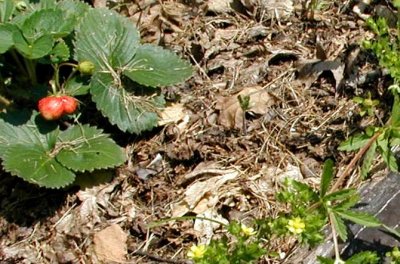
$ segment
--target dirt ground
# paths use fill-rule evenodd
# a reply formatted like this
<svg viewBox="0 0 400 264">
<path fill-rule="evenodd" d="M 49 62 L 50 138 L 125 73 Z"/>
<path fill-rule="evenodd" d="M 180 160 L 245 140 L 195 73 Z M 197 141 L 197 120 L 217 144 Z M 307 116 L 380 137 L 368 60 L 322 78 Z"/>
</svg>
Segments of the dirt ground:
<svg viewBox="0 0 400 264">
<path fill-rule="evenodd" d="M 322 162 L 328 158 L 334 158 L 338 171 L 350 162 L 352 154 L 337 151 L 337 146 L 351 134 L 377 122 L 377 118 L 359 116 L 359 108 L 351 99 L 357 95 L 365 97 L 368 92 L 380 101 L 375 114 L 383 121 L 387 118 L 390 105 L 387 89 L 390 79 L 379 67 L 374 56 L 360 48 L 361 41 L 372 36 L 365 24 L 365 17 L 372 15 L 395 12 L 389 3 L 383 0 L 365 6 L 355 1 L 330 1 L 318 0 L 318 6 L 313 8 L 305 1 L 279 0 L 168 0 L 164 1 L 141 0 L 122 2 L 93 2 L 97 6 L 109 5 L 130 18 L 139 28 L 144 42 L 157 44 L 174 51 L 193 64 L 195 75 L 183 84 L 163 88 L 163 92 L 169 103 L 169 121 L 150 132 L 140 135 L 113 135 L 115 140 L 126 149 L 129 160 L 126 165 L 115 170 L 83 175 L 78 185 L 64 190 L 49 190 L 36 187 L 4 173 L 0 180 L 0 263 L 148 263 L 189 263 L 185 254 L 192 244 L 206 241 L 224 231 L 218 226 L 192 219 L 163 222 L 149 229 L 149 224 L 168 218 L 186 216 L 205 216 L 223 221 L 238 220 L 251 223 L 252 219 L 275 215 L 278 210 L 274 196 L 283 178 L 290 177 L 318 186 Z M 296 246 L 292 241 L 281 241 L 275 246 L 283 258 L 262 258 L 259 263 L 283 263 Z M 244 113 L 239 104 L 238 95 L 250 97 L 250 109 Z M 357 167 L 345 185 L 356 186 L 359 182 L 358 171 Z M 102 248 L 104 240 L 111 240 L 114 248 Z"/>
</svg>

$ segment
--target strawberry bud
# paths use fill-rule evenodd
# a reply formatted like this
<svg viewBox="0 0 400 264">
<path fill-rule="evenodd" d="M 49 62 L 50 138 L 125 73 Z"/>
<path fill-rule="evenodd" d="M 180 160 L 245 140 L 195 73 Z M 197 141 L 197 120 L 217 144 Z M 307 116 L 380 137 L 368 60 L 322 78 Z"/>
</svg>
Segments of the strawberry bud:
<svg viewBox="0 0 400 264">
<path fill-rule="evenodd" d="M 76 69 L 84 75 L 92 75 L 94 71 L 95 67 L 95 66 L 92 62 L 88 61 L 84 61 L 80 63 L 79 63 Z"/>
<path fill-rule="evenodd" d="M 62 100 L 61 97 L 53 96 L 47 96 L 49 97 L 42 98 L 38 103 L 38 108 L 40 113 L 44 119 L 49 120 L 54 120 L 58 119 L 63 115 L 64 111 L 64 105 Z"/>
</svg>

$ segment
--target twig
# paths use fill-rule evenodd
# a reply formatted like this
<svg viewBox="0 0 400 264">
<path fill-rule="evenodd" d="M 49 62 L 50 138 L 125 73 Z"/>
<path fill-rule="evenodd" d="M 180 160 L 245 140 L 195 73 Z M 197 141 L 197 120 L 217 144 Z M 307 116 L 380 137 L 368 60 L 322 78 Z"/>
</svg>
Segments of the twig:
<svg viewBox="0 0 400 264">
<path fill-rule="evenodd" d="M 155 261 L 162 263 L 165 262 L 163 263 L 181 264 L 187 264 L 190 262 L 180 260 L 176 260 L 166 259 L 150 254 L 140 250 L 133 252 L 133 255 L 143 256 Z"/>
<path fill-rule="evenodd" d="M 348 164 L 343 172 L 338 178 L 334 185 L 332 187 L 330 191 L 331 192 L 333 192 L 337 190 L 343 183 L 343 182 L 347 176 L 348 177 L 354 168 L 357 162 L 362 158 L 365 153 L 381 134 L 381 132 L 376 132 L 368 141 L 358 152 L 353 158 L 349 164 Z"/>
</svg>

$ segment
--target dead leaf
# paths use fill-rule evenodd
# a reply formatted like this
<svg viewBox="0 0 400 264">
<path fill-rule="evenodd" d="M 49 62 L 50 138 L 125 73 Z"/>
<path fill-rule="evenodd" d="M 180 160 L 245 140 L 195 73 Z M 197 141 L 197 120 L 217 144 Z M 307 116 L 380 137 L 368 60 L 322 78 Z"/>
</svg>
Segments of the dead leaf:
<svg viewBox="0 0 400 264">
<path fill-rule="evenodd" d="M 80 216 L 82 220 L 87 221 L 93 224 L 97 223 L 101 221 L 100 219 L 98 205 L 104 206 L 103 207 L 108 209 L 109 198 L 110 200 L 110 194 L 114 189 L 117 183 L 109 183 L 82 190 L 77 193 L 78 199 L 82 202 L 79 209 Z"/>
<path fill-rule="evenodd" d="M 121 262 L 126 262 L 127 247 L 126 243 L 127 239 L 127 235 L 118 224 L 113 224 L 99 232 L 94 235 L 94 250 L 96 254 L 100 261 L 104 261 L 104 263 L 110 263 L 110 261 Z"/>
<path fill-rule="evenodd" d="M 187 212 L 192 211 L 198 214 L 200 214 L 209 209 L 214 207 L 218 203 L 219 199 L 218 189 L 222 186 L 228 181 L 232 180 L 239 176 L 239 172 L 235 169 L 226 169 L 221 171 L 222 176 L 216 176 L 203 181 L 198 181 L 189 186 L 185 191 L 183 200 L 173 205 L 172 212 L 172 217 L 179 217 L 185 215 Z"/>
<path fill-rule="evenodd" d="M 338 60 L 327 60 L 323 61 L 319 60 L 308 60 L 299 63 L 299 70 L 298 79 L 299 79 L 305 82 L 306 86 L 305 88 L 309 88 L 319 77 L 323 72 L 327 71 L 331 72 L 335 80 L 335 89 L 337 89 L 340 85 L 344 76 L 345 64 Z"/>
<path fill-rule="evenodd" d="M 217 223 L 212 221 L 196 218 L 193 228 L 199 236 L 199 244 L 209 244 L 214 234 L 214 230 L 215 230 L 221 226 Z M 198 214 L 197 217 L 202 217 L 204 218 L 213 219 L 222 223 L 229 224 L 227 220 L 217 213 L 215 209 L 214 208 L 209 210 L 208 210 L 201 214 Z"/>
<path fill-rule="evenodd" d="M 230 6 L 233 1 L 234 0 L 208 0 L 208 10 L 217 13 L 222 13 L 231 12 L 232 10 L 231 6 Z"/>
<path fill-rule="evenodd" d="M 175 124 L 184 119 L 186 115 L 184 108 L 182 104 L 173 104 L 164 108 L 160 115 L 160 120 L 159 118 L 158 124 L 159 126 L 163 126 L 167 124 L 175 123 Z"/>
<path fill-rule="evenodd" d="M 229 97 L 220 98 L 215 108 L 221 111 L 218 120 L 220 124 L 227 128 L 231 128 L 242 129 L 244 114 L 239 102 L 238 97 L 239 95 L 243 97 L 250 96 L 249 107 L 248 113 L 249 112 L 259 115 L 263 115 L 267 114 L 269 109 L 276 101 L 274 97 L 266 91 L 259 86 L 254 86 L 245 88 L 237 94 L 233 95 Z"/>
</svg>

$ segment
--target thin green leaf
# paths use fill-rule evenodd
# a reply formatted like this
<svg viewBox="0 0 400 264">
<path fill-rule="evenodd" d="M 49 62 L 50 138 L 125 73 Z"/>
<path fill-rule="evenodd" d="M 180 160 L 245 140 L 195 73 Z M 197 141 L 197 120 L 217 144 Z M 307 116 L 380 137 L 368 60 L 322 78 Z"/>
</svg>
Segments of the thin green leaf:
<svg viewBox="0 0 400 264">
<path fill-rule="evenodd" d="M 334 210 L 335 213 L 339 215 L 343 218 L 350 221 L 363 226 L 370 227 L 377 227 L 382 225 L 382 224 L 378 219 L 371 215 L 363 212 L 359 212 L 347 210 Z"/>
<path fill-rule="evenodd" d="M 396 159 L 391 150 L 389 145 L 389 141 L 388 137 L 384 134 L 382 134 L 379 138 L 378 136 L 377 142 L 378 148 L 383 159 L 388 167 L 391 171 L 397 171 L 398 169 L 398 167 Z"/>
<path fill-rule="evenodd" d="M 327 192 L 333 178 L 334 174 L 333 170 L 334 162 L 330 159 L 326 160 L 324 163 L 324 165 L 321 179 L 320 190 L 320 197 L 321 197 L 325 196 L 326 192 Z"/>
<path fill-rule="evenodd" d="M 391 117 L 391 126 L 395 127 L 399 127 L 400 125 L 400 97 L 398 93 L 397 92 L 393 92 L 394 100 L 392 108 Z"/>
<path fill-rule="evenodd" d="M 334 264 L 335 262 L 333 259 L 327 258 L 321 256 L 317 256 L 317 260 L 318 260 L 320 264 Z"/>
<path fill-rule="evenodd" d="M 347 240 L 347 228 L 342 219 L 337 215 L 333 212 L 330 212 L 329 214 L 333 225 L 337 233 L 343 242 Z"/>
<path fill-rule="evenodd" d="M 358 195 L 356 190 L 354 189 L 344 189 L 331 193 L 330 193 L 324 196 L 324 200 L 333 202 L 334 201 L 338 201 L 348 199 L 349 197 L 356 196 Z"/>
<path fill-rule="evenodd" d="M 362 251 L 362 252 L 355 254 L 350 258 L 346 260 L 346 264 L 378 264 L 380 260 L 376 252 L 368 251 Z"/>
<path fill-rule="evenodd" d="M 364 156 L 363 161 L 361 168 L 361 175 L 362 179 L 364 179 L 366 178 L 371 167 L 375 156 L 377 146 L 376 142 L 373 142 Z"/>
<path fill-rule="evenodd" d="M 359 134 L 349 138 L 349 139 L 341 143 L 339 147 L 338 146 L 338 150 L 343 151 L 352 151 L 357 150 L 365 146 L 369 140 L 370 138 L 368 135 L 364 134 Z"/>
<path fill-rule="evenodd" d="M 356 194 L 349 197 L 334 205 L 334 209 L 337 210 L 347 210 L 354 207 L 358 202 L 359 202 L 360 198 L 357 192 Z"/>
<path fill-rule="evenodd" d="M 143 85 L 148 86 L 155 87 L 169 85 L 184 81 L 192 75 L 192 68 L 190 64 L 179 58 L 176 54 L 157 46 L 147 44 L 143 45 L 140 45 L 137 50 L 131 67 L 125 70 L 124 74 L 134 81 Z"/>
</svg>

